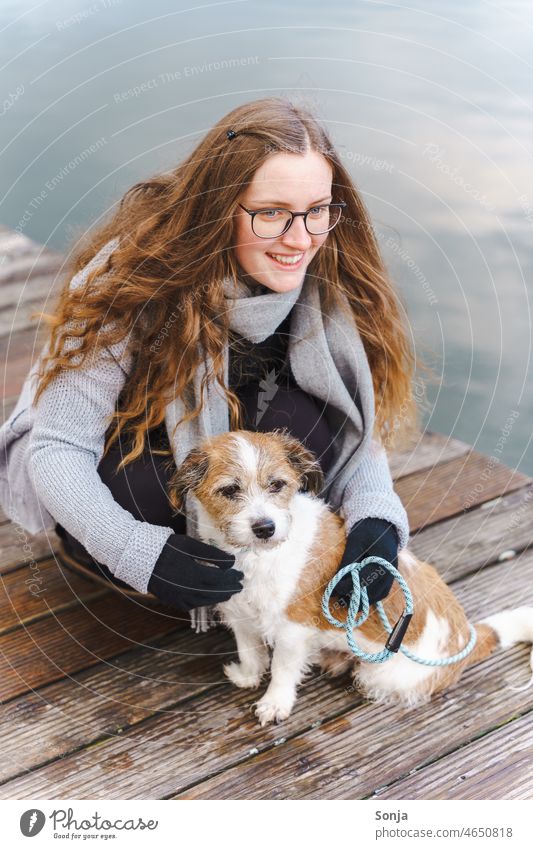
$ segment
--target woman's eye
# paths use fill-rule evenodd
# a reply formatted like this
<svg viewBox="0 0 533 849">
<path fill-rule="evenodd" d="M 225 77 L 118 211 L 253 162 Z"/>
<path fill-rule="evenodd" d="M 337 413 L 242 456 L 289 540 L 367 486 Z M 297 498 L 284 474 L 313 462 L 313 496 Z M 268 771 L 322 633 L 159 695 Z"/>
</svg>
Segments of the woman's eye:
<svg viewBox="0 0 533 849">
<path fill-rule="evenodd" d="M 262 216 L 269 219 L 273 219 L 275 216 L 280 214 L 280 210 L 276 209 L 266 209 L 268 210 L 264 210 L 261 214 Z"/>
<path fill-rule="evenodd" d="M 240 489 L 238 485 L 234 484 L 235 485 L 229 485 L 221 488 L 218 492 L 225 497 L 230 498 L 234 497 L 238 493 Z"/>
<path fill-rule="evenodd" d="M 271 491 L 275 492 L 279 492 L 282 488 L 286 486 L 286 482 L 282 480 L 275 480 L 271 482 L 270 487 Z"/>
</svg>

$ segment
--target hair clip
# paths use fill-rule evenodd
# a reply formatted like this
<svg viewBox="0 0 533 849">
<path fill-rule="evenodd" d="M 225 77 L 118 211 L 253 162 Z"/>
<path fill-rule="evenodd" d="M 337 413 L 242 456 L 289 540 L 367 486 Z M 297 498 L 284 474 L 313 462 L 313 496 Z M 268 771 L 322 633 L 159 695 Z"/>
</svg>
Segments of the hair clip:
<svg viewBox="0 0 533 849">
<path fill-rule="evenodd" d="M 228 139 L 232 139 L 236 136 L 236 132 L 232 130 L 228 130 L 226 134 Z"/>
</svg>

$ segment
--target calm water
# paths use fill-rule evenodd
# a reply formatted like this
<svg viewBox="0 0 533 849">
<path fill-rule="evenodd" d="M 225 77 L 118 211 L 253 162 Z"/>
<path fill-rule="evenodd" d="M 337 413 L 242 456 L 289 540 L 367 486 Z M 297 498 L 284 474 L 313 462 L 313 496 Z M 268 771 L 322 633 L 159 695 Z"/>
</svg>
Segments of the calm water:
<svg viewBox="0 0 533 849">
<path fill-rule="evenodd" d="M 441 379 L 428 389 L 433 411 L 426 416 L 427 427 L 464 440 L 509 465 L 533 475 L 531 337 L 533 202 L 532 146 L 533 6 L 530 1 L 469 2 L 409 0 L 405 3 L 299 0 L 289 3 L 240 0 L 215 3 L 125 0 L 2 2 L 0 9 L 3 64 L 1 221 L 59 250 L 66 246 L 74 230 L 97 220 L 135 180 L 173 165 L 189 151 L 213 123 L 240 102 L 272 94 L 284 94 L 318 106 L 371 211 L 385 256 L 405 299 L 418 352 L 437 369 Z"/>
</svg>

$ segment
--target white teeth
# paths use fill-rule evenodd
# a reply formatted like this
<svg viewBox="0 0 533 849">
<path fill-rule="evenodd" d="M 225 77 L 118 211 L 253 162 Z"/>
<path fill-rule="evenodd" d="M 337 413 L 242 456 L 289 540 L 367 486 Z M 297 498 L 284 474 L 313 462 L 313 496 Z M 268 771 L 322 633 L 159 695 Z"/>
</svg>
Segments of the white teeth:
<svg viewBox="0 0 533 849">
<path fill-rule="evenodd" d="M 291 257 L 283 256 L 272 254 L 269 255 L 283 264 L 289 264 L 287 265 L 295 264 L 299 262 L 303 255 L 303 254 L 296 255 Z"/>
</svg>

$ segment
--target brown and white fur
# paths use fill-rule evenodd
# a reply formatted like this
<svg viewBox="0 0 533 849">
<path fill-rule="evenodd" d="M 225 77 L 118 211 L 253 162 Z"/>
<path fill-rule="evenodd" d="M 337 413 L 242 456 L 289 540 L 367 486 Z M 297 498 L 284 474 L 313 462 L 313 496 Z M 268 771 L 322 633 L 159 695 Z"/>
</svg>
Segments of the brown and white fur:
<svg viewBox="0 0 533 849">
<path fill-rule="evenodd" d="M 336 572 L 344 552 L 346 537 L 345 522 L 317 494 L 323 486 L 323 475 L 316 459 L 299 441 L 283 430 L 266 433 L 238 430 L 212 437 L 191 451 L 170 482 L 170 498 L 177 509 L 182 509 L 186 497 L 194 502 L 200 537 L 235 555 L 235 568 L 244 572 L 243 589 L 217 608 L 220 618 L 235 634 L 239 660 L 224 666 L 225 675 L 238 687 L 256 689 L 270 666 L 270 684 L 255 708 L 261 725 L 286 719 L 293 709 L 298 685 L 315 662 L 332 675 L 352 669 L 360 691 L 369 699 L 417 704 L 455 682 L 466 667 L 487 657 L 498 647 L 533 641 L 533 608 L 523 607 L 498 613 L 476 624 L 477 640 L 474 650 L 461 662 L 445 667 L 430 667 L 413 662 L 399 652 L 383 664 L 358 663 L 347 647 L 345 632 L 330 625 L 323 615 L 320 604 L 325 587 Z M 440 658 L 458 653 L 469 640 L 468 621 L 461 605 L 434 568 L 405 549 L 399 552 L 399 568 L 413 594 L 414 614 L 403 644 L 424 658 Z M 366 622 L 357 630 L 356 640 L 363 649 L 373 652 L 382 649 L 387 636 L 374 607 Z M 404 597 L 396 581 L 383 606 L 391 623 L 396 622 L 404 609 Z M 346 610 L 331 598 L 330 610 L 339 621 L 346 618 Z"/>
</svg>

